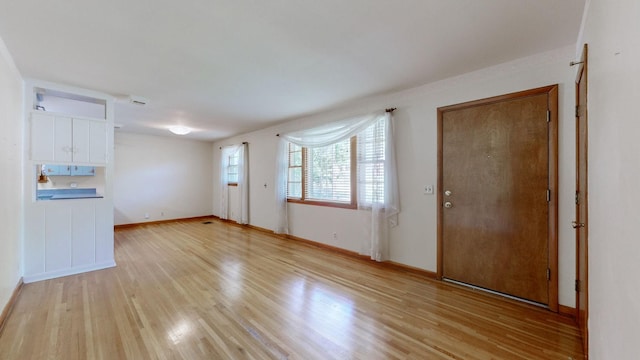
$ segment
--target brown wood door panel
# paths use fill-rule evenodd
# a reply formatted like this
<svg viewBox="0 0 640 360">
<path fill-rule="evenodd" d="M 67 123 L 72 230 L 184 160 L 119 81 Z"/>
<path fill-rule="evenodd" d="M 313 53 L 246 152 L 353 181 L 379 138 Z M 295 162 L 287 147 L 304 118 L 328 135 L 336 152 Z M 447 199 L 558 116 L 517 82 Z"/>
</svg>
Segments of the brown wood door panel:
<svg viewBox="0 0 640 360">
<path fill-rule="evenodd" d="M 441 276 L 450 279 L 500 292 L 544 304 L 549 304 L 550 293 L 546 270 L 550 267 L 549 216 L 549 203 L 547 199 L 550 175 L 550 140 L 547 114 L 549 107 L 549 94 L 544 92 L 457 107 L 441 108 L 440 129 L 440 192 L 441 203 L 450 202 L 453 207 L 440 209 L 439 239 L 441 258 Z"/>
<path fill-rule="evenodd" d="M 576 277 L 578 285 L 576 289 L 576 298 L 577 320 L 582 335 L 584 354 L 588 356 L 588 329 L 587 325 L 588 313 L 588 192 L 587 180 L 588 172 L 588 148 L 587 143 L 588 137 L 587 102 L 587 45 L 585 44 L 583 50 L 580 68 L 576 80 L 576 104 L 577 108 L 576 115 L 576 218 L 574 226 L 576 226 Z"/>
</svg>

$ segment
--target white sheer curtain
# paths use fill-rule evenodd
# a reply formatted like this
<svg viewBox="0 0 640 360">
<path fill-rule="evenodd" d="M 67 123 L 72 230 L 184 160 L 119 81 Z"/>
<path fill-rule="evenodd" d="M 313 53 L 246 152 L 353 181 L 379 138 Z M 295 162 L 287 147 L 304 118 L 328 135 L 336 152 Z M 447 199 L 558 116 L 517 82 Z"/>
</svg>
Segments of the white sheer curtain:
<svg viewBox="0 0 640 360">
<path fill-rule="evenodd" d="M 392 114 L 388 111 L 383 117 L 358 136 L 358 165 L 357 169 L 358 179 L 358 209 L 371 209 L 371 215 L 367 238 L 363 242 L 360 253 L 368 256 L 377 261 L 384 261 L 389 259 L 389 228 L 397 225 L 398 221 L 397 216 L 400 210 L 394 136 Z"/>
<path fill-rule="evenodd" d="M 391 113 L 382 111 L 331 123 L 313 128 L 279 135 L 279 140 L 276 167 L 276 187 L 277 221 L 274 231 L 281 234 L 288 234 L 287 191 L 288 153 L 288 143 L 293 143 L 307 148 L 327 146 L 352 137 L 379 123 L 384 123 L 383 127 L 386 137 L 381 140 L 385 143 L 377 145 L 385 147 L 384 165 L 384 183 L 370 186 L 383 186 L 382 190 L 378 191 L 381 195 L 373 198 L 368 201 L 361 201 L 359 192 L 359 208 L 371 210 L 372 215 L 366 243 L 362 247 L 361 253 L 369 255 L 373 260 L 382 261 L 388 259 L 388 233 L 389 223 L 397 224 L 397 218 L 394 218 L 399 211 L 396 166 Z"/>
<path fill-rule="evenodd" d="M 288 161 L 288 141 L 284 139 L 284 135 L 280 135 L 278 139 L 278 145 L 276 157 L 276 177 L 275 181 L 276 203 L 276 225 L 273 231 L 277 234 L 289 234 L 287 197 Z"/>
<path fill-rule="evenodd" d="M 237 186 L 239 194 L 239 217 L 237 222 L 241 224 L 249 224 L 249 157 L 248 144 L 246 142 L 240 145 L 238 160 L 238 181 Z"/>
<path fill-rule="evenodd" d="M 237 207 L 239 214 L 237 222 L 241 224 L 248 224 L 249 198 L 249 192 L 248 194 L 249 184 L 248 155 L 248 143 L 243 144 L 223 147 L 221 151 L 220 186 L 220 219 L 228 219 L 230 207 L 229 186 L 229 175 L 228 171 L 231 157 L 237 154 L 238 158 L 238 173 L 237 186 L 238 196 Z"/>
</svg>

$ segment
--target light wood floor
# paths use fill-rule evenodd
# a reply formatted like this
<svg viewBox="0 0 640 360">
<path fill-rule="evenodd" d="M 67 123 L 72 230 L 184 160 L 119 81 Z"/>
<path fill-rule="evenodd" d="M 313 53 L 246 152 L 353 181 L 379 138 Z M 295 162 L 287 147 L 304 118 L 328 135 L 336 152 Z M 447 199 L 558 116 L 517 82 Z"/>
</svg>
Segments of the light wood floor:
<svg viewBox="0 0 640 360">
<path fill-rule="evenodd" d="M 214 220 L 211 225 L 192 220 L 120 229 L 116 230 L 116 268 L 25 285 L 0 337 L 0 359 L 338 359 L 582 359 L 579 332 L 572 320 L 532 306 L 429 279 L 274 236 Z"/>
</svg>

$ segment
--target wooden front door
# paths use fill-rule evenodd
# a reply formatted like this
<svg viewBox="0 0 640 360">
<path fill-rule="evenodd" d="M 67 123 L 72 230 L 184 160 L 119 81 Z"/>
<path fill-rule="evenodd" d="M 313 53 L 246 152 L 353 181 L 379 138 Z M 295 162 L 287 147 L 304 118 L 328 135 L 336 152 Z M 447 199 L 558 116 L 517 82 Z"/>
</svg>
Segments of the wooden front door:
<svg viewBox="0 0 640 360">
<path fill-rule="evenodd" d="M 499 292 L 545 305 L 557 311 L 557 174 L 557 85 L 473 102 L 439 108 L 439 204 L 439 277 Z"/>
<path fill-rule="evenodd" d="M 588 126 L 587 119 L 587 45 L 585 44 L 583 50 L 582 57 L 576 80 L 576 198 L 576 219 L 572 226 L 576 229 L 576 297 L 577 321 L 581 331 L 585 356 L 588 356 L 588 330 L 587 326 L 588 312 L 588 223 L 588 201 L 587 172 L 588 168 L 587 149 Z"/>
</svg>

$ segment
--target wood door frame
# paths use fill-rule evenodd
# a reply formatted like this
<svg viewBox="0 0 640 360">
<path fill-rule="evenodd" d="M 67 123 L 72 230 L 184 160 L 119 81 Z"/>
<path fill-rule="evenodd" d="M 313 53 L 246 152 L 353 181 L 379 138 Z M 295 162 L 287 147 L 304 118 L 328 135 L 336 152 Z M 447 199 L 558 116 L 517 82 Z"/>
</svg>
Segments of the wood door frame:
<svg viewBox="0 0 640 360">
<path fill-rule="evenodd" d="M 437 127 L 437 135 L 438 157 L 437 164 L 438 168 L 437 199 L 438 208 L 437 217 L 437 279 L 443 280 L 443 190 L 443 116 L 445 112 L 510 100 L 543 94 L 548 94 L 548 108 L 550 115 L 548 138 L 549 147 L 548 151 L 549 163 L 549 189 L 551 193 L 549 204 L 548 242 L 550 278 L 548 283 L 549 289 L 549 298 L 548 309 L 557 313 L 559 308 L 558 299 L 558 118 L 558 84 L 522 91 L 441 107 L 437 109 L 438 122 Z"/>
<path fill-rule="evenodd" d="M 581 198 L 584 202 L 585 211 L 584 218 L 580 213 L 580 204 L 576 201 L 576 220 L 580 221 L 584 220 L 584 258 L 580 258 L 580 229 L 576 229 L 576 290 L 575 295 L 576 319 L 581 333 L 585 358 L 588 358 L 588 326 L 587 326 L 589 315 L 588 307 L 589 303 L 588 280 L 588 110 L 586 106 L 588 98 L 588 45 L 584 44 L 578 69 L 575 82 L 576 122 L 576 191 L 581 190 L 585 192 Z M 579 126 L 581 116 L 579 107 L 582 99 L 585 105 L 583 122 L 585 127 L 585 135 L 583 140 L 585 148 L 585 153 L 583 157 L 579 157 L 579 149 L 581 142 L 581 138 Z M 585 293 L 585 317 L 582 323 L 580 321 L 580 290 Z M 584 161 L 586 176 L 583 183 L 580 182 L 580 161 Z M 580 96 L 580 89 L 581 81 L 585 82 L 585 89 L 584 100 Z M 580 265 L 584 263 L 585 275 L 585 279 L 581 278 Z M 578 199 L 577 193 L 575 198 Z"/>
</svg>

